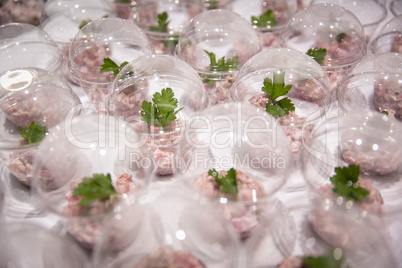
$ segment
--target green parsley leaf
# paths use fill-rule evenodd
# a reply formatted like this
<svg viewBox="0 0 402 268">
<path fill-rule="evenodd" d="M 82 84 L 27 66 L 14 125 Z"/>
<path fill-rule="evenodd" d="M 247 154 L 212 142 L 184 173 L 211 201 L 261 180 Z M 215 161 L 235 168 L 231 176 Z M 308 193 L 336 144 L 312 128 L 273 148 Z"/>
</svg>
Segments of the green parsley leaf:
<svg viewBox="0 0 402 268">
<path fill-rule="evenodd" d="M 210 70 L 213 71 L 228 71 L 237 68 L 239 59 L 237 56 L 234 56 L 233 58 L 226 60 L 225 61 L 225 57 L 220 58 L 217 62 L 216 59 L 216 55 L 212 52 L 208 52 L 207 50 L 203 50 L 209 55 L 210 59 Z"/>
<path fill-rule="evenodd" d="M 272 115 L 276 117 L 278 116 L 282 117 L 286 115 L 291 111 L 295 111 L 295 107 L 289 98 L 286 97 L 279 100 L 276 100 L 278 97 L 286 95 L 291 89 L 292 85 L 285 85 L 284 80 L 284 72 L 280 71 L 281 72 L 275 72 L 273 77 L 273 81 L 269 78 L 265 78 L 263 84 L 262 91 L 267 94 L 270 98 L 266 105 L 266 111 Z"/>
<path fill-rule="evenodd" d="M 329 179 L 334 186 L 333 191 L 334 192 L 344 197 L 349 199 L 353 199 L 359 201 L 363 200 L 370 192 L 366 189 L 358 186 L 357 182 L 359 177 L 360 171 L 360 166 L 351 164 L 347 167 L 339 168 L 341 167 L 335 167 L 335 174 Z"/>
<path fill-rule="evenodd" d="M 208 175 L 214 177 L 219 186 L 219 190 L 222 192 L 230 194 L 237 194 L 238 192 L 236 175 L 236 171 L 233 167 L 228 171 L 226 176 L 224 176 L 216 171 L 215 169 L 212 169 L 208 171 Z"/>
<path fill-rule="evenodd" d="M 276 26 L 277 24 L 275 16 L 272 10 L 270 9 L 267 10 L 267 11 L 258 17 L 254 16 L 251 17 L 251 21 L 254 26 L 261 27 Z"/>
<path fill-rule="evenodd" d="M 328 253 L 328 254 L 316 257 L 312 256 L 306 256 L 302 258 L 302 263 L 303 263 L 302 267 L 309 268 L 323 268 L 321 267 L 330 268 L 341 268 L 344 261 L 344 256 L 340 257 L 342 258 L 336 259 L 334 256 L 334 252 L 335 248 Z"/>
<path fill-rule="evenodd" d="M 93 176 L 84 178 L 80 184 L 75 188 L 73 192 L 73 196 L 77 197 L 78 196 L 82 196 L 78 204 L 85 207 L 90 205 L 93 201 L 97 200 L 104 201 L 108 199 L 112 195 L 117 193 L 113 187 L 111 178 L 110 174 L 105 175 L 103 174 L 93 174 Z"/>
<path fill-rule="evenodd" d="M 104 58 L 103 61 L 104 63 L 101 65 L 100 70 L 102 72 L 108 72 L 112 71 L 114 74 L 114 76 L 118 76 L 117 75 L 125 65 L 129 64 L 127 63 L 129 62 L 125 61 L 119 66 L 112 60 L 109 58 Z"/>
<path fill-rule="evenodd" d="M 86 19 L 81 21 L 80 26 L 79 24 L 79 29 L 81 29 L 86 25 L 92 21 L 92 20 L 88 18 Z"/>
<path fill-rule="evenodd" d="M 174 94 L 172 89 L 170 87 L 162 89 L 161 93 L 157 92 L 154 94 L 152 99 L 153 103 L 147 101 L 143 101 L 141 107 L 142 109 L 141 114 L 142 118 L 141 120 L 158 126 L 163 127 L 169 124 L 176 119 L 176 115 L 179 111 L 183 109 L 183 108 L 176 110 L 178 101 L 175 97 L 174 99 Z"/>
<path fill-rule="evenodd" d="M 317 63 L 322 64 L 324 60 L 327 53 L 327 50 L 324 48 L 317 48 L 317 47 L 313 49 L 309 49 L 306 54 L 312 57 Z"/>
<path fill-rule="evenodd" d="M 149 30 L 157 32 L 167 32 L 168 27 L 168 23 L 169 25 L 170 21 L 168 21 L 168 13 L 166 12 L 164 12 L 157 15 L 157 21 L 158 25 L 156 26 L 150 26 Z"/>
<path fill-rule="evenodd" d="M 43 138 L 45 137 L 48 130 L 46 126 L 41 125 L 34 122 L 32 122 L 28 127 L 27 129 L 20 127 L 21 126 L 18 127 L 21 131 L 20 135 L 30 144 L 36 143 L 42 141 Z"/>
</svg>

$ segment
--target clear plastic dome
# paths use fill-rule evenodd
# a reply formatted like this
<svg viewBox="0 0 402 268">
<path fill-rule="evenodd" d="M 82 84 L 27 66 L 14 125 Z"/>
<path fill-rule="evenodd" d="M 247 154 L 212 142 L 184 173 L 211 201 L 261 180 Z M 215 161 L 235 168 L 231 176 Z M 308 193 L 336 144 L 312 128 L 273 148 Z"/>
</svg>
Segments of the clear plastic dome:
<svg viewBox="0 0 402 268">
<path fill-rule="evenodd" d="M 191 66 L 176 57 L 169 55 L 156 54 L 156 55 L 145 56 L 141 57 L 126 65 L 118 75 L 114 83 L 114 91 L 109 101 L 108 113 L 122 117 L 140 133 L 147 137 L 147 142 L 154 155 L 154 159 L 158 164 L 157 174 L 162 175 L 171 175 L 172 171 L 172 164 L 175 149 L 181 140 L 186 123 L 196 113 L 206 108 L 209 103 L 208 95 L 198 74 Z M 165 123 L 161 121 L 164 115 L 160 102 L 154 101 L 159 98 L 158 94 L 165 96 L 169 95 L 168 90 L 171 90 L 171 99 L 177 101 L 175 105 L 172 103 L 173 110 L 178 112 L 171 121 Z M 158 113 L 155 121 L 150 120 L 144 121 L 147 117 L 145 113 L 149 111 L 143 106 L 145 102 L 152 103 L 158 107 Z"/>
<path fill-rule="evenodd" d="M 229 101 L 230 87 L 238 71 L 246 61 L 261 50 L 257 33 L 253 28 L 250 22 L 238 14 L 228 10 L 217 9 L 204 12 L 194 17 L 181 33 L 175 53 L 178 57 L 186 62 L 196 70 L 203 79 L 204 85 L 207 90 L 211 100 L 211 104 L 215 104 Z"/>
<path fill-rule="evenodd" d="M 125 62 L 129 62 L 141 56 L 152 54 L 153 51 L 148 38 L 137 25 L 129 21 L 118 18 L 102 18 L 93 21 L 85 25 L 77 34 L 72 42 L 70 47 L 68 67 L 70 72 L 70 76 L 76 83 L 80 84 L 92 102 L 97 103 L 105 102 L 112 90 L 112 84 L 115 77 L 113 71 L 101 71 L 101 67 L 104 63 L 104 58 L 109 58 L 118 66 Z"/>
<path fill-rule="evenodd" d="M 9 222 L 0 224 L 0 233 L 2 238 L 0 242 L 0 248 L 2 249 L 0 253 L 0 267 L 11 267 L 20 268 L 35 267 L 39 268 L 54 267 L 66 268 L 70 267 L 83 268 L 90 268 L 91 264 L 88 254 L 69 237 L 56 232 L 38 224 L 27 221 L 20 222 L 9 221 Z"/>
<path fill-rule="evenodd" d="M 337 87 L 336 92 L 340 108 L 342 113 L 350 114 L 361 111 L 369 111 L 376 113 L 385 112 L 401 120 L 402 112 L 401 106 L 402 102 L 400 98 L 402 87 L 401 73 L 366 71 L 366 72 L 354 74 L 346 77 Z"/>
<path fill-rule="evenodd" d="M 363 26 L 367 41 L 368 43 L 373 37 L 373 35 L 376 31 L 378 27 L 387 17 L 387 9 L 386 5 L 382 1 L 376 0 L 357 0 L 353 1 L 341 0 L 312 0 L 311 5 L 323 3 L 330 3 L 335 4 L 341 6 L 345 8 L 354 14 L 359 20 Z"/>
<path fill-rule="evenodd" d="M 253 57 L 241 68 L 237 78 L 232 86 L 231 93 L 232 99 L 247 104 L 253 104 L 263 111 L 266 111 L 266 107 L 270 97 L 263 89 L 266 85 L 265 79 L 271 79 L 271 85 L 284 83 L 283 87 L 291 84 L 290 91 L 277 99 L 288 98 L 294 106 L 295 110 L 281 116 L 276 114 L 276 111 L 271 111 L 276 118 L 278 126 L 283 128 L 288 139 L 288 143 L 297 160 L 299 154 L 298 153 L 302 148 L 302 139 L 307 137 L 314 127 L 317 121 L 324 117 L 330 108 L 331 95 L 327 88 L 326 83 L 325 73 L 321 66 L 308 56 L 296 50 L 280 48 L 264 51 L 257 54 Z"/>
<path fill-rule="evenodd" d="M 402 201 L 398 194 L 402 186 L 400 179 L 402 168 L 400 145 L 401 139 L 399 135 L 401 126 L 398 121 L 383 114 L 370 112 L 356 113 L 347 117 L 339 117 L 331 119 L 318 126 L 309 139 L 305 143 L 305 148 L 303 152 L 303 165 L 302 170 L 304 178 L 313 191 L 328 198 L 344 200 L 343 205 L 351 207 L 361 216 L 375 215 L 381 218 L 391 216 L 402 209 Z M 359 179 L 348 177 L 354 188 L 359 187 L 368 190 L 368 196 L 357 197 L 358 201 L 351 199 L 356 195 L 352 193 L 343 198 L 339 195 L 347 193 L 332 191 L 338 184 L 331 183 L 331 178 L 336 174 L 357 174 Z M 379 227 L 384 228 L 384 221 L 373 220 Z M 348 168 L 345 172 L 334 168 Z"/>
<path fill-rule="evenodd" d="M 0 139 L 1 159 L 17 180 L 24 184 L 30 186 L 33 174 L 33 169 L 32 165 L 34 160 L 37 147 L 40 141 L 36 139 L 36 134 L 35 130 L 44 127 L 48 129 L 64 121 L 67 115 L 71 115 L 80 113 L 80 101 L 78 97 L 64 81 L 59 77 L 40 69 L 16 69 L 0 74 L 0 93 L 2 96 L 0 100 L 0 119 L 1 123 L 0 134 Z M 36 123 L 39 126 L 31 126 Z"/>
<path fill-rule="evenodd" d="M 377 34 L 376 38 L 372 42 L 370 45 L 371 47 L 371 52 L 374 54 L 384 53 L 391 52 L 398 53 L 402 53 L 402 14 L 393 18 L 386 24 L 385 24 Z"/>
<path fill-rule="evenodd" d="M 133 18 L 135 23 L 140 26 L 142 30 L 146 33 L 150 40 L 156 53 L 161 54 L 169 54 L 173 56 L 180 34 L 190 21 L 192 18 L 206 10 L 205 6 L 201 1 L 193 0 L 180 0 L 176 1 L 166 0 L 152 0 L 150 1 L 141 1 L 135 6 Z"/>
<path fill-rule="evenodd" d="M 86 11 L 91 12 L 95 9 L 105 9 L 111 11 L 107 13 L 112 12 L 112 6 L 109 0 L 86 0 L 85 2 L 78 0 L 47 0 L 43 7 L 43 13 L 41 23 L 48 18 L 48 17 L 60 12 L 75 12 L 72 10 L 82 10 L 84 14 Z"/>
<path fill-rule="evenodd" d="M 280 35 L 282 31 L 297 11 L 297 0 L 264 0 L 254 1 L 234 0 L 232 1 L 228 1 L 225 8 L 239 14 L 250 21 L 257 32 L 260 39 L 261 50 L 265 50 L 280 47 Z"/>
<path fill-rule="evenodd" d="M 127 204 L 123 204 L 121 208 L 110 221 L 94 251 L 94 267 L 160 267 L 185 267 L 210 268 L 219 267 L 228 268 L 237 267 L 240 251 L 240 247 L 233 230 L 224 217 L 215 211 L 209 202 L 202 196 L 186 187 L 175 185 L 147 189 L 129 198 Z"/>
<path fill-rule="evenodd" d="M 1 46 L 0 51 L 0 57 L 2 64 L 0 68 L 0 74 L 9 70 L 26 67 L 27 68 L 38 68 L 46 70 L 50 72 L 58 72 L 61 68 L 63 61 L 63 53 L 56 43 L 51 39 L 49 35 L 39 28 L 30 24 L 22 23 L 9 23 L 0 26 L 0 42 Z"/>
<path fill-rule="evenodd" d="M 92 248 L 97 238 L 101 234 L 107 215 L 111 214 L 118 203 L 134 192 L 148 184 L 152 168 L 151 157 L 145 143 L 125 122 L 114 117 L 93 114 L 74 117 L 67 117 L 65 122 L 50 129 L 48 134 L 39 146 L 34 163 L 33 183 L 31 187 L 35 201 L 48 212 L 54 213 L 59 216 L 70 234 L 85 247 Z M 91 195 L 95 190 L 99 195 Z"/>
<path fill-rule="evenodd" d="M 281 41 L 283 46 L 289 48 L 293 48 L 307 54 L 309 49 L 320 48 L 324 48 L 328 51 L 321 65 L 325 67 L 339 67 L 353 65 L 360 61 L 366 52 L 366 42 L 364 30 L 358 18 L 351 12 L 340 6 L 333 4 L 316 4 L 298 12 L 285 29 L 281 36 Z"/>
<path fill-rule="evenodd" d="M 205 51 L 213 52 L 216 56 L 217 60 L 223 57 L 228 60 L 238 56 L 238 62 L 237 67 L 233 66 L 233 71 L 237 71 L 247 60 L 255 54 L 260 51 L 260 47 L 258 37 L 251 25 L 245 18 L 231 11 L 222 9 L 207 11 L 195 16 L 183 30 L 180 36 L 176 54 L 180 58 L 186 62 L 200 73 L 213 74 L 216 72 L 221 73 L 222 71 L 217 70 L 215 71 L 210 69 L 210 57 Z"/>
</svg>

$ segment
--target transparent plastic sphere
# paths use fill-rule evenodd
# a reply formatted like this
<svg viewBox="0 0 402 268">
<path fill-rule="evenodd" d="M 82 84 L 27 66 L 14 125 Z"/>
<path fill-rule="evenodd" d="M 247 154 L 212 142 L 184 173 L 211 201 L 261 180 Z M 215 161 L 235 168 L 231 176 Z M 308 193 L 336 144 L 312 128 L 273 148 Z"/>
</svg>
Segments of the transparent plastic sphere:
<svg viewBox="0 0 402 268">
<path fill-rule="evenodd" d="M 402 101 L 400 97 L 402 88 L 402 84 L 401 73 L 366 71 L 366 72 L 354 74 L 346 77 L 342 81 L 338 86 L 336 90 L 339 105 L 342 113 L 350 114 L 361 111 L 377 113 L 383 112 L 400 119 L 402 115 L 402 108 L 401 110 Z"/>
<path fill-rule="evenodd" d="M 402 53 L 402 14 L 393 18 L 385 25 L 381 29 L 377 34 L 376 38 L 372 40 L 370 45 L 371 53 L 375 54 L 391 52 L 398 53 Z"/>
<path fill-rule="evenodd" d="M 331 119 L 318 126 L 309 139 L 305 143 L 305 148 L 303 152 L 303 165 L 302 170 L 304 178 L 312 191 L 328 198 L 340 201 L 343 205 L 356 211 L 355 215 L 368 218 L 373 215 L 379 219 L 372 219 L 374 224 L 378 224 L 378 227 L 384 229 L 385 222 L 380 219 L 391 216 L 401 210 L 401 198 L 396 194 L 402 187 L 400 176 L 402 170 L 401 153 L 399 144 L 401 140 L 400 136 L 401 126 L 397 120 L 380 113 L 366 112 L 368 113 L 356 113 L 347 117 L 339 117 Z M 331 178 L 340 171 L 334 168 L 347 168 L 351 171 L 345 171 L 341 174 L 356 174 L 359 179 L 348 177 L 354 188 L 359 187 L 365 189 L 369 192 L 357 201 L 348 196 L 342 197 L 342 192 L 334 192 L 335 185 L 333 185 Z"/>
<path fill-rule="evenodd" d="M 181 0 L 177 1 L 163 0 L 153 0 L 149 1 L 141 1 L 135 6 L 134 21 L 146 33 L 150 40 L 156 53 L 161 54 L 168 54 L 173 55 L 180 34 L 190 21 L 192 18 L 206 10 L 205 6 L 201 1 L 193 0 Z"/>
<path fill-rule="evenodd" d="M 281 34 L 281 43 L 283 47 L 295 49 L 314 57 L 324 69 L 327 74 L 330 92 L 334 92 L 336 86 L 344 76 L 347 70 L 355 65 L 365 56 L 367 49 L 365 34 L 363 27 L 357 17 L 351 12 L 340 6 L 333 4 L 316 4 L 298 12 L 288 24 Z"/>
<path fill-rule="evenodd" d="M 265 78 L 271 79 L 271 85 L 284 83 L 284 86 L 291 85 L 289 92 L 279 98 L 287 97 L 294 106 L 294 110 L 283 116 L 275 115 L 278 126 L 283 128 L 288 139 L 288 143 L 297 160 L 298 153 L 302 148 L 302 139 L 307 137 L 314 127 L 315 124 L 329 111 L 330 107 L 331 95 L 325 83 L 326 82 L 325 73 L 321 66 L 308 56 L 296 50 L 280 48 L 281 49 L 272 49 L 258 53 L 249 60 L 245 64 L 240 70 L 237 78 L 233 84 L 231 90 L 231 96 L 233 101 L 239 101 L 246 104 L 252 104 L 258 107 L 263 111 L 266 111 L 266 106 L 270 97 L 261 89 L 265 88 Z"/>
<path fill-rule="evenodd" d="M 318 195 L 311 195 L 309 198 L 310 205 L 306 207 L 291 209 L 289 213 L 295 219 L 297 228 L 297 241 L 293 252 L 290 257 L 285 259 L 277 267 L 281 268 L 288 267 L 293 263 L 293 267 L 303 267 L 302 263 L 312 263 L 312 259 L 321 258 L 321 267 L 328 267 L 332 264 L 341 267 L 378 267 L 384 265 L 388 267 L 398 267 L 393 249 L 389 246 L 386 234 L 382 230 L 374 228 L 366 218 L 354 215 L 354 209 L 347 208 L 345 202 L 341 203 L 335 201 Z"/>
<path fill-rule="evenodd" d="M 1 46 L 0 51 L 0 58 L 2 63 L 0 69 L 0 73 L 17 68 L 38 68 L 46 70 L 50 72 L 57 72 L 60 70 L 63 63 L 63 53 L 56 43 L 52 40 L 48 34 L 36 26 L 24 23 L 9 23 L 0 26 L 0 42 Z"/>
<path fill-rule="evenodd" d="M 387 9 L 386 4 L 382 2 L 377 0 L 359 0 L 355 1 L 339 0 L 312 0 L 311 5 L 322 3 L 330 3 L 335 4 L 341 6 L 345 8 L 354 14 L 359 20 L 363 26 L 367 41 L 368 43 L 373 37 L 373 35 L 377 29 L 387 17 Z"/>
<path fill-rule="evenodd" d="M 233 1 L 228 1 L 225 8 L 241 15 L 250 21 L 257 32 L 260 39 L 261 50 L 265 50 L 280 47 L 280 35 L 282 31 L 297 11 L 297 0 L 287 0 L 283 1 L 275 0 L 261 0 L 252 2 L 241 0 L 235 0 Z M 265 14 L 271 18 L 266 21 L 260 18 Z"/>
<path fill-rule="evenodd" d="M 293 169 L 292 157 L 287 138 L 282 129 L 276 126 L 275 119 L 257 107 L 242 103 L 233 102 L 212 106 L 198 115 L 188 122 L 184 138 L 177 150 L 174 169 L 182 182 L 196 190 L 209 199 L 213 201 L 218 210 L 232 223 L 240 239 L 244 240 L 253 236 L 255 227 L 259 225 L 260 220 L 272 204 L 279 189 L 285 184 Z M 219 182 L 213 179 L 226 176 L 235 177 L 236 183 L 236 189 L 228 188 L 220 191 Z"/>
<path fill-rule="evenodd" d="M 238 14 L 228 10 L 216 9 L 204 12 L 194 17 L 190 22 L 183 30 L 179 38 L 175 53 L 178 57 L 186 62 L 196 70 L 203 79 L 204 85 L 207 90 L 211 100 L 211 104 L 215 104 L 228 101 L 230 92 L 230 87 L 238 71 L 247 60 L 261 50 L 257 33 L 253 28 L 250 22 Z"/>
<path fill-rule="evenodd" d="M 98 1 L 99 6 L 97 6 L 93 3 L 80 4 L 75 1 L 70 0 L 68 1 L 52 1 L 47 3 L 52 10 L 56 12 L 49 13 L 46 19 L 42 20 L 39 26 L 45 32 L 59 45 L 62 50 L 64 55 L 63 68 L 62 72 L 69 80 L 68 66 L 70 45 L 74 38 L 83 26 L 92 21 L 100 18 L 109 17 L 113 17 L 112 11 L 110 7 L 100 5 L 102 1 Z"/>
<path fill-rule="evenodd" d="M 85 25 L 77 34 L 72 42 L 70 47 L 68 67 L 70 72 L 70 76 L 76 83 L 80 84 L 92 102 L 97 103 L 104 103 L 108 98 L 112 90 L 112 85 L 115 77 L 113 71 L 102 71 L 101 67 L 104 63 L 104 58 L 109 58 L 118 66 L 125 62 L 129 62 L 141 56 L 152 54 L 153 51 L 148 38 L 136 24 L 120 18 L 102 18 L 93 21 Z"/>
<path fill-rule="evenodd" d="M 202 196 L 185 186 L 169 186 L 147 189 L 127 200 L 127 204 L 123 204 L 120 210 L 111 220 L 94 250 L 94 267 L 160 267 L 195 267 L 199 268 L 212 267 L 238 267 L 238 262 L 240 247 L 233 230 L 224 217 L 215 211 L 210 203 Z"/>
<path fill-rule="evenodd" d="M 111 116 L 93 114 L 66 118 L 64 122 L 50 129 L 48 134 L 39 146 L 34 163 L 33 183 L 31 187 L 34 199 L 44 210 L 58 216 L 70 234 L 84 247 L 91 249 L 102 231 L 108 215 L 112 214 L 118 203 L 134 192 L 148 184 L 152 168 L 148 149 L 144 146 L 145 142 L 123 121 Z M 96 191 L 103 194 L 99 196 L 88 195 L 86 191 L 90 193 Z"/>
<path fill-rule="evenodd" d="M 1 251 L 0 254 L 0 266 L 5 267 L 14 267 L 18 268 L 35 267 L 39 268 L 54 267 L 66 268 L 70 267 L 85 268 L 91 268 L 91 263 L 87 253 L 69 237 L 56 232 L 38 224 L 27 221 L 21 222 L 15 222 L 11 221 L 6 223 L 0 224 L 0 233 L 2 237 L 0 244 Z"/>
<path fill-rule="evenodd" d="M 36 134 L 29 134 L 30 129 L 35 128 L 31 126 L 33 123 L 39 125 L 48 129 L 64 121 L 67 115 L 80 113 L 80 101 L 78 97 L 67 84 L 63 82 L 62 78 L 40 69 L 16 69 L 0 74 L 0 93 L 2 96 L 0 100 L 0 119 L 2 123 L 0 130 L 0 139 L 1 159 L 15 179 L 24 184 L 30 186 L 33 174 L 33 163 L 39 142 L 41 141 L 34 139 Z M 23 128 L 28 134 L 23 135 Z"/>
<path fill-rule="evenodd" d="M 0 7 L 0 25 L 8 23 L 14 23 L 12 22 L 21 23 L 26 23 L 31 25 L 38 26 L 41 18 L 43 14 L 43 8 L 45 1 L 43 0 L 26 0 L 22 1 L 8 0 L 3 0 Z"/>
<path fill-rule="evenodd" d="M 181 141 L 186 122 L 195 114 L 206 108 L 209 103 L 209 99 L 201 79 L 193 68 L 183 61 L 171 55 L 165 55 L 157 54 L 155 55 L 145 56 L 141 57 L 126 65 L 118 75 L 114 83 L 114 91 L 109 101 L 108 110 L 109 114 L 111 114 L 122 117 L 140 133 L 147 137 L 147 142 L 154 155 L 154 159 L 158 164 L 157 174 L 162 175 L 172 175 L 172 165 L 175 149 Z M 147 116 L 142 113 L 150 112 L 143 107 L 144 102 L 154 103 L 160 106 L 160 103 L 154 101 L 161 94 L 164 96 L 168 94 L 168 90 L 171 90 L 172 97 L 176 102 L 175 106 L 172 101 L 172 109 L 178 113 L 169 122 L 157 121 L 153 122 L 149 120 L 144 121 Z"/>
<path fill-rule="evenodd" d="M 373 55 L 364 59 L 360 62 L 352 69 L 348 72 L 348 76 L 350 75 L 367 72 L 374 72 L 397 73 L 402 73 L 402 54 L 390 52 L 386 53 L 377 54 Z"/>
</svg>

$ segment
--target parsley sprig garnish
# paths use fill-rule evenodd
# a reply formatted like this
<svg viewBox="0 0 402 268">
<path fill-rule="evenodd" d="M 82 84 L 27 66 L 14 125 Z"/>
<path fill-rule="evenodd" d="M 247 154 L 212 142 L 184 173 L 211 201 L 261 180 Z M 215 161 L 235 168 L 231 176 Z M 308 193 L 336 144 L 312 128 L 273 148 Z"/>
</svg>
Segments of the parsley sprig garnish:
<svg viewBox="0 0 402 268">
<path fill-rule="evenodd" d="M 152 99 L 153 103 L 147 101 L 143 101 L 141 107 L 142 109 L 141 114 L 142 118 L 141 120 L 158 126 L 163 127 L 168 125 L 176 119 L 176 115 L 182 108 L 176 110 L 178 103 L 178 99 L 174 98 L 174 94 L 173 90 L 169 87 L 162 89 L 161 93 L 155 92 Z"/>
<path fill-rule="evenodd" d="M 272 10 L 270 9 L 267 10 L 267 11 L 258 17 L 254 16 L 251 17 L 251 21 L 254 26 L 261 27 L 266 27 L 270 26 L 272 27 L 277 25 L 276 19 L 274 14 Z"/>
<path fill-rule="evenodd" d="M 79 205 L 85 207 L 89 206 L 93 201 L 97 200 L 104 201 L 108 199 L 112 195 L 117 193 L 113 187 L 111 178 L 110 174 L 105 175 L 103 174 L 93 174 L 93 176 L 84 178 L 80 184 L 75 188 L 73 192 L 73 196 L 76 197 L 80 196 L 82 197 L 79 202 Z"/>
<path fill-rule="evenodd" d="M 89 18 L 82 20 L 79 26 L 79 29 L 81 29 L 86 25 L 91 22 L 93 21 Z M 109 15 L 106 15 L 102 16 L 102 18 L 107 18 L 108 16 Z"/>
<path fill-rule="evenodd" d="M 210 59 L 210 70 L 213 71 L 228 71 L 234 69 L 236 69 L 238 65 L 239 59 L 237 56 L 234 56 L 233 58 L 225 60 L 225 58 L 224 56 L 217 60 L 216 59 L 216 55 L 212 52 L 208 52 L 207 50 L 203 50 L 209 55 Z"/>
<path fill-rule="evenodd" d="M 223 72 L 231 70 L 236 69 L 238 65 L 239 59 L 236 55 L 233 58 L 225 60 L 224 56 L 217 60 L 216 59 L 216 55 L 212 52 L 210 52 L 206 50 L 204 50 L 208 55 L 210 59 L 210 65 L 209 67 L 210 71 L 217 72 Z M 213 85 L 216 81 L 211 75 L 204 75 L 204 74 L 200 76 L 207 79 L 206 80 L 205 82 L 209 85 Z"/>
<path fill-rule="evenodd" d="M 266 105 L 266 111 L 270 114 L 276 117 L 278 116 L 282 117 L 286 115 L 291 111 L 295 111 L 295 107 L 289 98 L 286 97 L 279 100 L 276 100 L 278 97 L 286 95 L 291 89 L 292 85 L 285 85 L 284 80 L 284 72 L 280 71 L 274 73 L 273 77 L 273 81 L 269 78 L 265 78 L 263 84 L 262 91 L 268 95 L 270 99 Z"/>
<path fill-rule="evenodd" d="M 330 251 L 325 255 L 319 256 L 318 257 L 310 256 L 306 256 L 302 258 L 302 263 L 303 263 L 302 267 L 311 268 L 323 268 L 321 267 L 330 268 L 341 268 L 344 261 L 344 256 L 340 257 L 342 258 L 337 259 L 334 257 L 334 253 L 335 249 L 334 249 Z"/>
<path fill-rule="evenodd" d="M 317 63 L 322 64 L 324 60 L 327 53 L 327 50 L 324 48 L 319 48 L 315 47 L 317 48 L 309 49 L 306 54 L 312 57 Z"/>
<path fill-rule="evenodd" d="M 360 172 L 360 166 L 352 164 L 347 167 L 335 167 L 335 174 L 329 179 L 334 186 L 333 191 L 334 192 L 344 197 L 349 199 L 353 199 L 359 201 L 363 200 L 370 192 L 366 189 L 358 186 L 358 180 Z"/>
<path fill-rule="evenodd" d="M 167 12 L 163 12 L 157 15 L 157 21 L 158 25 L 156 26 L 151 26 L 150 25 L 149 30 L 156 32 L 161 32 L 163 33 L 168 32 L 168 26 L 170 22 L 170 20 L 168 20 L 168 14 Z M 164 47 L 169 48 L 167 47 L 177 46 L 175 45 L 179 42 L 177 40 L 179 36 L 177 35 L 171 35 L 170 37 L 163 41 L 163 43 Z"/>
<path fill-rule="evenodd" d="M 21 131 L 20 135 L 30 144 L 36 143 L 42 141 L 43 138 L 45 137 L 48 130 L 46 126 L 41 125 L 34 122 L 32 122 L 28 127 L 27 129 L 20 127 L 21 126 L 18 127 Z"/>
<path fill-rule="evenodd" d="M 114 74 L 114 76 L 118 76 L 117 75 L 125 65 L 129 64 L 127 63 L 129 62 L 125 61 L 118 66 L 114 61 L 109 58 L 104 58 L 103 61 L 104 63 L 101 65 L 100 70 L 102 72 L 108 72 L 112 71 Z"/>
<path fill-rule="evenodd" d="M 208 175 L 214 177 L 216 182 L 218 183 L 219 189 L 221 192 L 235 195 L 236 194 L 238 193 L 237 183 L 236 174 L 236 170 L 232 167 L 227 173 L 226 177 L 219 173 L 214 169 L 212 169 L 208 171 Z"/>
</svg>

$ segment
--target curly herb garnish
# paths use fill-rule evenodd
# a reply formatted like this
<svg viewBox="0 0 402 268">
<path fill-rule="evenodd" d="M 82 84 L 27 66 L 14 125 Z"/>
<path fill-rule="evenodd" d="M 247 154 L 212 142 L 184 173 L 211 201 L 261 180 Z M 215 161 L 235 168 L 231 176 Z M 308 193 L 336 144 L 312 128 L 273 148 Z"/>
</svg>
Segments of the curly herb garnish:
<svg viewBox="0 0 402 268">
<path fill-rule="evenodd" d="M 268 26 L 272 27 L 277 25 L 276 19 L 274 14 L 272 10 L 270 9 L 267 10 L 267 11 L 258 17 L 254 16 L 251 17 L 251 21 L 254 26 L 261 27 L 268 27 Z"/>
<path fill-rule="evenodd" d="M 93 201 L 97 200 L 104 201 L 108 199 L 112 195 L 117 193 L 113 186 L 110 174 L 105 175 L 103 174 L 93 174 L 93 176 L 84 178 L 80 184 L 75 188 L 73 192 L 73 196 L 76 197 L 81 196 L 81 198 L 78 205 L 86 207 L 90 205 Z"/>
<path fill-rule="evenodd" d="M 315 47 L 317 48 L 309 49 L 306 54 L 312 57 L 317 63 L 322 64 L 324 60 L 327 53 L 327 50 L 324 48 L 319 48 Z"/>
<path fill-rule="evenodd" d="M 329 179 L 334 186 L 333 191 L 334 192 L 346 198 L 361 201 L 369 194 L 368 190 L 359 186 L 357 182 L 358 182 L 360 171 L 360 166 L 352 164 L 347 167 L 342 168 L 338 167 L 335 168 L 335 174 Z"/>
<path fill-rule="evenodd" d="M 208 175 L 214 177 L 216 181 L 218 184 L 219 190 L 224 193 L 233 194 L 235 194 L 234 195 L 238 193 L 237 183 L 236 174 L 236 170 L 232 167 L 227 173 L 226 177 L 219 173 L 214 169 L 212 169 L 208 171 Z"/>
<path fill-rule="evenodd" d="M 168 26 L 170 22 L 170 20 L 168 20 L 168 14 L 167 12 L 163 12 L 157 15 L 157 21 L 158 25 L 156 26 L 151 26 L 150 25 L 149 30 L 156 32 L 168 33 Z M 169 38 L 163 41 L 164 47 L 168 48 L 169 47 L 173 47 L 177 45 L 178 41 L 178 35 L 171 35 Z"/>
<path fill-rule="evenodd" d="M 46 135 L 48 130 L 46 126 L 41 125 L 34 122 L 32 122 L 28 127 L 27 129 L 20 127 L 21 126 L 18 127 L 21 131 L 20 135 L 30 144 L 36 143 L 42 141 L 43 139 Z"/>
<path fill-rule="evenodd" d="M 239 59 L 236 55 L 233 58 L 225 60 L 224 56 L 217 61 L 216 59 L 216 55 L 212 52 L 210 52 L 206 50 L 204 50 L 208 55 L 210 59 L 210 65 L 209 67 L 210 71 L 217 72 L 223 72 L 232 70 L 237 68 Z M 201 77 L 206 78 L 206 82 L 208 85 L 212 85 L 216 82 L 213 78 L 213 76 L 207 75 L 201 75 Z"/>
<path fill-rule="evenodd" d="M 319 257 L 311 256 L 306 256 L 302 258 L 302 263 L 303 263 L 302 267 L 309 268 L 321 268 L 323 267 L 328 268 L 341 268 L 344 262 L 344 255 L 339 258 L 335 258 L 335 250 L 337 249 L 331 249 L 326 255 L 318 256 Z"/>
<path fill-rule="evenodd" d="M 112 71 L 114 74 L 114 76 L 118 76 L 117 75 L 121 70 L 122 68 L 128 64 L 128 63 L 129 62 L 125 61 L 119 66 L 112 60 L 109 58 L 104 58 L 103 61 L 104 63 L 101 65 L 100 70 L 102 72 L 108 72 Z"/>
<path fill-rule="evenodd" d="M 175 97 L 174 99 L 174 94 L 172 89 L 170 87 L 162 89 L 161 93 L 155 92 L 152 99 L 153 103 L 147 101 L 143 101 L 141 107 L 143 109 L 141 112 L 142 119 L 141 120 L 146 122 L 151 123 L 157 126 L 163 127 L 168 125 L 176 119 L 176 115 L 179 111 L 183 109 L 183 108 L 176 110 L 178 101 Z"/>
<path fill-rule="evenodd" d="M 262 91 L 266 93 L 270 99 L 266 105 L 266 111 L 270 114 L 276 117 L 278 116 L 282 117 L 286 115 L 291 111 L 295 111 L 295 107 L 289 98 L 286 97 L 279 100 L 276 100 L 278 97 L 286 95 L 291 89 L 292 85 L 285 85 L 284 80 L 284 72 L 280 71 L 274 73 L 273 77 L 273 81 L 269 78 L 265 78 L 263 84 Z"/>
</svg>

